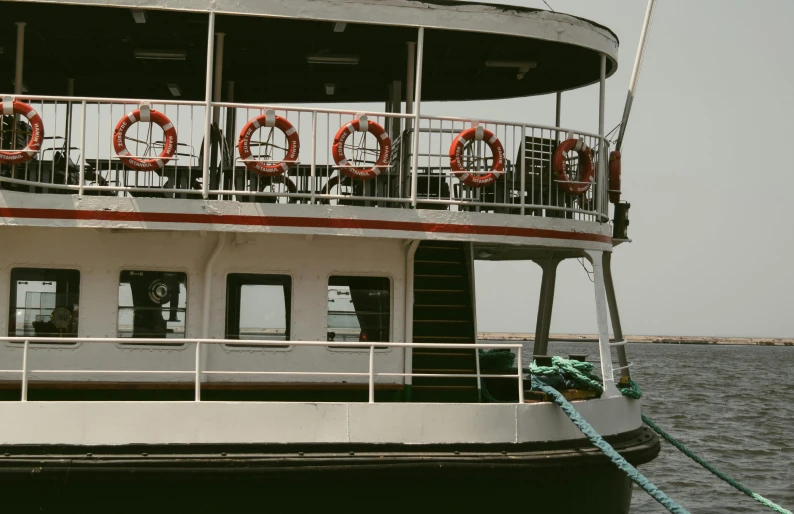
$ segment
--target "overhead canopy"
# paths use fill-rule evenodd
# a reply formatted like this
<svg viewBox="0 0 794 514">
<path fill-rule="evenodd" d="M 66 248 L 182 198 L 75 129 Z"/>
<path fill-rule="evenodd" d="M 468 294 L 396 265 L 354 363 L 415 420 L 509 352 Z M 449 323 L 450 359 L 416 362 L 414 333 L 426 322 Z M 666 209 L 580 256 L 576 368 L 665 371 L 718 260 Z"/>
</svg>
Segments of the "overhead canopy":
<svg viewBox="0 0 794 514">
<path fill-rule="evenodd" d="M 423 74 L 423 100 L 472 100 L 530 96 L 580 87 L 598 81 L 601 53 L 607 55 L 607 76 L 616 71 L 617 38 L 610 30 L 580 18 L 532 9 L 437 0 L 216 0 L 216 31 L 225 33 L 223 80 L 235 82 L 234 101 L 268 103 L 385 101 L 392 80 L 405 81 L 408 41 L 416 41 L 418 24 L 426 27 Z M 148 98 L 204 100 L 209 0 L 118 0 L 107 2 L 85 0 L 70 5 L 48 2 L 0 1 L 0 92 L 13 92 L 16 33 L 15 22 L 27 22 L 24 85 L 30 94 L 66 95 L 68 78 L 75 79 L 75 95 L 86 96 Z"/>
</svg>

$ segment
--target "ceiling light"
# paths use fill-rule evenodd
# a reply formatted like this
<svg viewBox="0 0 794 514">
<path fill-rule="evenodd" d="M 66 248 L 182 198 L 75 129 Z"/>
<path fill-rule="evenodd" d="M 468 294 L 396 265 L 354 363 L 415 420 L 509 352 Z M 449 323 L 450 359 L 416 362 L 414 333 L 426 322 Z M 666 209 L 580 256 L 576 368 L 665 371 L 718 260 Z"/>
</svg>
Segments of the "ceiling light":
<svg viewBox="0 0 794 514">
<path fill-rule="evenodd" d="M 335 23 L 334 24 L 333 31 L 339 33 L 344 32 L 347 24 L 346 22 L 337 22 Z"/>
<path fill-rule="evenodd" d="M 171 93 L 174 97 L 179 97 L 183 94 L 179 85 L 174 83 L 168 83 L 167 86 Z"/>
<path fill-rule="evenodd" d="M 142 24 L 146 23 L 147 19 L 146 13 L 144 10 L 138 9 L 131 9 L 131 13 L 134 19 L 135 23 Z"/>
<path fill-rule="evenodd" d="M 359 56 L 353 55 L 317 54 L 319 55 L 310 55 L 306 57 L 308 63 L 312 64 L 348 65 L 357 65 L 360 60 Z"/>
<path fill-rule="evenodd" d="M 531 61 L 509 61 L 489 60 L 485 62 L 485 66 L 489 68 L 512 68 L 518 70 L 517 79 L 521 80 L 528 71 L 537 67 L 537 62 Z"/>
<path fill-rule="evenodd" d="M 186 60 L 186 55 L 185 51 L 161 51 L 163 50 L 152 51 L 134 50 L 134 56 L 136 59 L 149 60 Z"/>
<path fill-rule="evenodd" d="M 335 91 L 335 84 L 325 84 L 325 89 L 326 95 L 330 96 L 334 95 Z"/>
<path fill-rule="evenodd" d="M 531 61 L 508 61 L 492 60 L 488 60 L 484 63 L 486 67 L 495 68 L 508 68 L 529 69 L 533 69 L 537 67 L 537 62 Z"/>
</svg>

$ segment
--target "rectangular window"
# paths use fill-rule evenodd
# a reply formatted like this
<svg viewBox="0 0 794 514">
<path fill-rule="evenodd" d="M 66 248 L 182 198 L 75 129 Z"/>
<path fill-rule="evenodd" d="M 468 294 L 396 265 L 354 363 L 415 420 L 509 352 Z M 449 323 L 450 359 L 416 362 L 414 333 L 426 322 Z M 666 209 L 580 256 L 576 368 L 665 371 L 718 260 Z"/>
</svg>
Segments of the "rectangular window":
<svg viewBox="0 0 794 514">
<path fill-rule="evenodd" d="M 327 333 L 328 341 L 390 342 L 390 279 L 385 277 L 343 276 L 331 276 L 328 283 Z"/>
<path fill-rule="evenodd" d="M 187 274 L 180 272 L 171 272 L 140 270 L 123 270 L 120 275 L 118 306 L 118 337 L 139 338 L 185 338 L 187 286 Z"/>
<path fill-rule="evenodd" d="M 8 336 L 52 337 L 77 337 L 78 331 L 80 275 L 78 270 L 27 268 L 14 268 L 11 272 L 11 289 L 10 294 Z"/>
<path fill-rule="evenodd" d="M 290 340 L 292 279 L 287 275 L 264 275 L 235 273 L 227 276 L 226 339 L 285 341 Z"/>
</svg>

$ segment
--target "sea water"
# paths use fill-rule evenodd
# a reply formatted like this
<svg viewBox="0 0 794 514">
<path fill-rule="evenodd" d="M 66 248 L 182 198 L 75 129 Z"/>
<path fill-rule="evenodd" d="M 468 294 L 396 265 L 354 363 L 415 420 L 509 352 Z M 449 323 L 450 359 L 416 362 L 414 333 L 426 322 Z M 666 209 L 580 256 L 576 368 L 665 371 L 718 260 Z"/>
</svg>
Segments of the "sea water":
<svg viewBox="0 0 794 514">
<path fill-rule="evenodd" d="M 634 362 L 632 376 L 643 388 L 642 408 L 645 415 L 709 463 L 752 490 L 794 512 L 794 347 L 644 344 L 628 344 L 627 349 L 629 360 Z M 693 514 L 754 513 L 772 512 L 705 470 L 663 440 L 661 453 L 653 462 L 640 466 L 640 471 L 671 497 Z M 549 354 L 563 356 L 580 353 L 589 355 L 588 360 L 598 361 L 597 343 L 550 342 Z M 631 513 L 652 514 L 668 512 L 635 485 Z M 531 355 L 531 341 L 525 353 Z"/>
</svg>

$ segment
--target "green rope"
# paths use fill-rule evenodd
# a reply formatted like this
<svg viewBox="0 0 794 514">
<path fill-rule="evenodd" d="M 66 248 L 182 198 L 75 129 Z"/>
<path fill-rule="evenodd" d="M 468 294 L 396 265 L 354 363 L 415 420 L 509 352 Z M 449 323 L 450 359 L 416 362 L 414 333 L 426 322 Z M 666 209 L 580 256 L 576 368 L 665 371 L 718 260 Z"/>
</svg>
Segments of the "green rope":
<svg viewBox="0 0 794 514">
<path fill-rule="evenodd" d="M 557 390 L 535 377 L 552 378 L 564 382 L 567 387 L 597 391 L 600 395 L 604 389 L 598 378 L 592 375 L 593 364 L 553 357 L 551 367 L 537 366 L 534 362 L 529 367 L 533 389 L 538 389 L 550 395 L 580 430 L 623 471 L 635 482 L 671 512 L 687 512 L 660 491 L 628 463 L 624 465 L 611 454 L 615 450 L 601 439 L 603 444 L 595 442 L 601 437 L 581 417 Z M 659 427 L 643 414 L 641 419 L 660 436 L 701 466 L 738 490 L 779 514 L 792 514 L 792 512 L 776 504 L 739 483 L 718 470 L 699 457 Z M 618 388 L 623 395 L 635 399 L 642 398 L 642 391 L 639 385 L 629 378 L 626 385 L 619 384 Z M 672 508 L 666 502 L 665 498 L 671 502 Z M 682 510 L 672 510 L 677 507 Z M 647 482 L 648 487 L 643 486 Z"/>
<path fill-rule="evenodd" d="M 635 483 L 673 514 L 689 514 L 687 510 L 674 501 L 652 483 L 624 458 L 596 432 L 561 394 L 553 388 L 543 383 L 535 377 L 531 377 L 532 387 L 540 390 L 552 397 L 554 402 L 558 405 L 579 430 L 622 471 Z"/>
<path fill-rule="evenodd" d="M 641 419 L 660 436 L 698 464 L 707 470 L 732 486 L 743 493 L 769 508 L 780 514 L 792 514 L 791 511 L 781 507 L 753 491 L 716 469 L 707 462 L 692 452 L 682 444 L 664 431 L 643 414 Z"/>
</svg>

